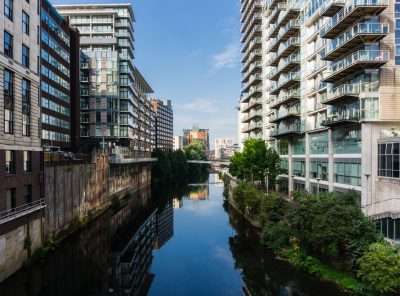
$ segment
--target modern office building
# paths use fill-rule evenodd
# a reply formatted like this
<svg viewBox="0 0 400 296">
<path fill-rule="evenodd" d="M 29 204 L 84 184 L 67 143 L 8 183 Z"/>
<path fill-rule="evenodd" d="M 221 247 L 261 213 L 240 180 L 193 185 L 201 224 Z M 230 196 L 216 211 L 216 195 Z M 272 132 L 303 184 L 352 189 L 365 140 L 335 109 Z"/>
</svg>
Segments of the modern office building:
<svg viewBox="0 0 400 296">
<path fill-rule="evenodd" d="M 0 25 L 0 114 L 0 199 L 0 237 L 6 245 L 7 240 L 2 236 L 9 226 L 8 230 L 15 228 L 25 223 L 32 221 L 32 216 L 37 214 L 36 210 L 43 208 L 42 191 L 42 155 L 40 125 L 39 85 L 40 81 L 38 57 L 40 53 L 39 36 L 38 28 L 40 24 L 39 3 L 35 0 L 29 1 L 3 1 L 1 6 L 1 16 L 3 20 Z M 13 210 L 18 211 L 18 215 L 12 214 Z M 4 257 L 5 263 L 9 254 Z"/>
<path fill-rule="evenodd" d="M 134 152 L 135 156 L 146 155 L 150 153 L 151 145 L 151 107 L 147 99 L 147 94 L 153 92 L 151 88 L 140 73 L 134 66 L 134 30 L 133 25 L 135 18 L 131 4 L 89 4 L 85 5 L 59 5 L 55 6 L 62 16 L 68 18 L 69 22 L 80 31 L 80 48 L 83 53 L 80 81 L 81 85 L 81 116 L 80 129 L 82 147 L 87 151 L 95 147 L 106 147 L 110 148 L 118 146 Z"/>
<path fill-rule="evenodd" d="M 221 156 L 222 149 L 226 148 L 231 147 L 234 145 L 234 142 L 232 138 L 219 138 L 214 140 L 214 144 L 215 158 L 220 160 Z"/>
<path fill-rule="evenodd" d="M 263 138 L 280 153 L 285 174 L 279 177 L 279 189 L 285 192 L 298 189 L 341 192 L 351 189 L 358 191 L 361 197 L 361 205 L 365 213 L 377 219 L 383 219 L 382 232 L 387 234 L 400 214 L 399 150 L 400 102 L 397 98 L 399 90 L 399 75 L 400 54 L 396 48 L 398 41 L 396 37 L 400 30 L 396 28 L 396 21 L 400 16 L 400 4 L 392 0 L 288 1 L 269 0 L 265 2 L 253 0 L 242 0 L 244 42 L 261 26 L 262 33 L 255 42 L 258 48 L 247 46 L 244 55 L 245 62 L 244 71 L 255 68 L 246 56 L 259 55 L 263 65 L 261 69 L 263 101 Z M 250 77 L 245 86 L 240 108 L 242 118 L 251 117 L 250 124 L 254 120 L 249 109 L 253 105 L 248 98 L 252 96 L 252 81 Z"/>
<path fill-rule="evenodd" d="M 40 97 L 42 116 L 42 145 L 47 150 L 59 149 L 77 151 L 80 145 L 80 126 L 79 122 L 80 114 L 80 80 L 79 82 L 80 73 L 79 32 L 74 28 L 70 27 L 68 21 L 63 18 L 54 8 L 48 0 L 41 0 L 41 25 L 40 29 L 41 45 L 40 53 L 41 81 L 41 99 Z"/>
<path fill-rule="evenodd" d="M 208 152 L 210 150 L 209 135 L 209 129 L 199 129 L 198 126 L 194 125 L 192 129 L 185 129 L 183 130 L 184 146 L 185 147 L 190 144 L 194 141 L 198 141 L 203 142 Z"/>
<path fill-rule="evenodd" d="M 154 140 L 154 144 L 153 149 L 158 148 L 165 151 L 168 150 L 173 150 L 174 145 L 173 140 L 173 111 L 172 107 L 171 100 L 167 100 L 166 104 L 161 100 L 155 99 L 151 99 L 150 102 L 152 106 L 154 113 L 155 117 Z"/>
</svg>

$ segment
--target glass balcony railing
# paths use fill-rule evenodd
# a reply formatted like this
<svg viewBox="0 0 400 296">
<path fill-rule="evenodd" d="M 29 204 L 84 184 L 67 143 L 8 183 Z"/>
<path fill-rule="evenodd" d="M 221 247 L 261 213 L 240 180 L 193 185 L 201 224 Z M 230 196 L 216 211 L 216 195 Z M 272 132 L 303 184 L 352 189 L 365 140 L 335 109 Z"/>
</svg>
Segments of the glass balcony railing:
<svg viewBox="0 0 400 296">
<path fill-rule="evenodd" d="M 291 106 L 291 107 L 283 111 L 278 111 L 270 117 L 270 122 L 274 122 L 280 120 L 294 116 L 300 116 L 301 112 L 301 110 L 300 105 L 294 105 L 296 106 Z"/>
<path fill-rule="evenodd" d="M 327 66 L 327 62 L 325 61 L 321 61 L 321 60 L 317 62 L 316 62 L 313 67 L 309 70 L 308 77 L 313 76 L 311 75 L 315 75 L 321 70 L 325 67 Z"/>
<path fill-rule="evenodd" d="M 339 112 L 335 112 L 328 115 L 327 116 L 325 120 L 321 123 L 324 126 L 334 126 L 350 124 L 358 122 L 360 119 L 360 110 L 358 109 L 349 109 L 351 110 L 346 110 Z"/>
<path fill-rule="evenodd" d="M 340 33 L 344 29 L 349 25 L 345 21 L 346 19 L 352 16 L 355 11 L 359 9 L 370 9 L 366 11 L 370 14 L 375 15 L 384 10 L 388 5 L 388 0 L 353 0 L 347 2 L 348 4 L 341 10 L 337 14 L 333 16 L 329 22 L 324 25 L 320 32 L 321 37 L 326 38 L 334 38 L 336 34 Z"/>
<path fill-rule="evenodd" d="M 331 17 L 335 15 L 339 10 L 345 6 L 346 2 L 346 0 L 327 0 L 329 1 L 324 1 L 320 7 L 319 11 L 321 16 L 329 16 Z"/>
<path fill-rule="evenodd" d="M 284 27 L 280 28 L 279 32 L 276 38 L 270 39 L 271 42 L 269 48 L 270 51 L 275 51 L 280 42 L 282 42 L 286 41 L 288 37 L 295 37 L 293 36 L 288 36 L 292 33 L 295 34 L 295 33 L 300 27 L 300 21 L 298 20 L 290 20 Z"/>
<path fill-rule="evenodd" d="M 255 95 L 257 93 L 262 93 L 262 84 L 258 84 L 258 85 L 250 87 L 248 94 L 242 98 L 242 102 L 245 102 Z"/>
<path fill-rule="evenodd" d="M 283 136 L 287 135 L 288 136 L 292 134 L 300 134 L 304 132 L 304 129 L 301 124 L 295 124 L 287 126 L 284 127 L 280 127 L 271 131 L 270 134 L 271 137 L 276 137 Z"/>
<path fill-rule="evenodd" d="M 360 84 L 345 84 L 329 89 L 327 93 L 327 97 L 323 100 L 322 99 L 322 103 L 325 103 L 330 102 L 338 98 L 345 97 L 358 97 L 360 92 Z"/>
<path fill-rule="evenodd" d="M 283 91 L 270 103 L 270 108 L 274 109 L 285 103 L 289 103 L 295 100 L 300 99 L 301 93 L 300 94 L 300 89 L 292 89 L 287 92 Z"/>
<path fill-rule="evenodd" d="M 241 110 L 241 112 L 245 112 L 250 109 L 258 105 L 261 105 L 262 103 L 262 98 L 260 97 L 258 98 L 254 98 L 250 99 L 249 103 L 244 105 L 242 105 Z"/>
<path fill-rule="evenodd" d="M 336 56 L 332 54 L 338 49 L 340 49 L 347 45 L 347 50 L 351 50 L 355 47 L 361 43 L 370 42 L 376 42 L 378 38 L 382 38 L 389 33 L 389 23 L 359 23 L 354 26 L 350 29 L 337 38 L 329 41 L 325 51 L 321 52 L 321 58 L 332 59 L 339 57 L 344 54 L 345 49 L 340 51 Z M 357 37 L 362 37 L 361 40 Z"/>
<path fill-rule="evenodd" d="M 290 54 L 292 52 L 288 52 L 288 49 L 291 48 L 294 50 L 298 47 L 296 46 L 300 46 L 300 38 L 298 37 L 290 37 L 290 38 L 280 45 L 277 52 L 277 57 L 280 57 L 284 55 L 284 53 Z"/>
<path fill-rule="evenodd" d="M 389 51 L 375 50 L 360 50 L 341 60 L 331 65 L 327 69 L 323 74 L 323 82 L 335 82 L 339 79 L 342 79 L 348 76 L 354 76 L 360 73 L 354 70 L 363 70 L 371 68 L 375 68 L 386 63 L 389 59 Z"/>
<path fill-rule="evenodd" d="M 292 68 L 297 66 L 296 65 L 300 63 L 300 55 L 296 54 L 291 54 L 293 55 L 290 55 L 286 58 L 285 59 L 281 59 L 279 63 L 277 68 L 271 71 L 268 76 L 269 79 L 275 80 L 278 78 L 277 76 L 286 70 L 286 72 L 294 69 Z M 291 65 L 293 67 L 288 67 Z"/>
<path fill-rule="evenodd" d="M 298 72 L 292 72 L 286 75 L 281 75 L 281 78 L 280 76 L 279 81 L 273 84 L 269 87 L 269 92 L 272 94 L 276 94 L 280 91 L 279 90 L 285 87 L 289 87 L 294 84 L 292 83 L 300 82 L 300 73 Z"/>
<path fill-rule="evenodd" d="M 246 122 L 256 117 L 262 117 L 262 110 L 257 110 L 255 111 L 253 110 L 247 114 L 244 116 L 243 116 L 241 121 L 244 122 Z"/>
</svg>

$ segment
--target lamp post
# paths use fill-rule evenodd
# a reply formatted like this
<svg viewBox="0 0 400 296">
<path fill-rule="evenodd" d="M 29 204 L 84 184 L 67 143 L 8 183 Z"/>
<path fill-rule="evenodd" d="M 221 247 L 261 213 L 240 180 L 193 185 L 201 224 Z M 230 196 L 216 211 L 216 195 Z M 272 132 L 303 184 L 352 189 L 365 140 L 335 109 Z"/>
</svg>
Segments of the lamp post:
<svg viewBox="0 0 400 296">
<path fill-rule="evenodd" d="M 364 174 L 366 178 L 367 183 L 366 190 L 366 205 L 369 205 L 369 199 L 368 201 L 369 197 L 369 193 L 368 195 L 369 187 L 369 180 L 370 174 Z M 371 203 L 372 205 L 372 202 Z"/>
<path fill-rule="evenodd" d="M 266 184 L 267 196 L 269 195 L 269 169 L 267 168 L 265 172 L 266 178 Z"/>
<path fill-rule="evenodd" d="M 317 179 L 316 177 L 317 183 L 317 193 L 319 196 L 320 192 L 320 181 L 323 179 L 319 177 Z"/>
</svg>

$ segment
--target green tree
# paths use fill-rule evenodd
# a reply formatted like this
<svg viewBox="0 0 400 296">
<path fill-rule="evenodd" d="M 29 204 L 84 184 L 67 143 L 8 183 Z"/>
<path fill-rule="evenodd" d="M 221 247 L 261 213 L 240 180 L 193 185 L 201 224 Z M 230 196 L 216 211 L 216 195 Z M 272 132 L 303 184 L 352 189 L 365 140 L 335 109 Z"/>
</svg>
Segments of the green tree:
<svg viewBox="0 0 400 296">
<path fill-rule="evenodd" d="M 206 149 L 205 145 L 203 142 L 199 141 L 193 141 L 192 143 L 188 145 L 185 149 L 186 158 L 189 160 L 207 160 Z"/>
<path fill-rule="evenodd" d="M 259 139 L 248 139 L 244 144 L 243 153 L 237 152 L 232 156 L 229 170 L 232 175 L 242 179 L 264 181 L 267 171 L 268 173 L 270 189 L 274 187 L 276 181 L 276 177 L 280 174 L 280 161 L 278 153 L 272 148 L 266 149 L 265 142 Z"/>
<path fill-rule="evenodd" d="M 400 254 L 399 250 L 385 242 L 378 243 L 375 243 L 370 246 L 367 252 L 358 260 L 359 266 L 358 276 L 364 281 L 372 286 L 373 289 L 382 294 L 398 292 L 400 288 Z"/>
</svg>

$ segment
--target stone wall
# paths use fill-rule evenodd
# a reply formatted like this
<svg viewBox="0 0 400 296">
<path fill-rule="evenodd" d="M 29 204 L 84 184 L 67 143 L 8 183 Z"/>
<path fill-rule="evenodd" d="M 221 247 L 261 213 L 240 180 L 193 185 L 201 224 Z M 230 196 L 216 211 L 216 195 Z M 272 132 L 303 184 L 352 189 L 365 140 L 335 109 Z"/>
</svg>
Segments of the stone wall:
<svg viewBox="0 0 400 296">
<path fill-rule="evenodd" d="M 0 282 L 1 282 L 22 267 L 24 261 L 28 258 L 29 252 L 32 252 L 41 246 L 43 242 L 42 227 L 42 217 L 40 217 L 21 225 L 13 229 L 12 230 L 0 235 Z M 31 243 L 30 248 L 25 248 L 25 239 L 29 236 Z"/>
<path fill-rule="evenodd" d="M 108 155 L 104 152 L 93 152 L 91 162 L 81 163 L 65 163 L 58 165 L 56 163 L 51 166 L 46 166 L 44 172 L 44 193 L 46 198 L 47 208 L 46 206 L 45 224 L 46 234 L 51 233 L 57 234 L 61 231 L 71 226 L 75 220 L 91 215 L 94 215 L 108 207 L 109 203 L 108 185 L 109 163 Z"/>
</svg>

